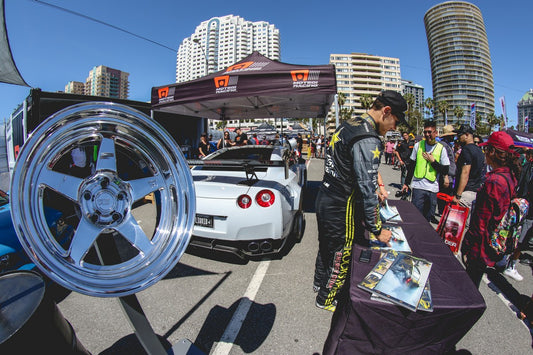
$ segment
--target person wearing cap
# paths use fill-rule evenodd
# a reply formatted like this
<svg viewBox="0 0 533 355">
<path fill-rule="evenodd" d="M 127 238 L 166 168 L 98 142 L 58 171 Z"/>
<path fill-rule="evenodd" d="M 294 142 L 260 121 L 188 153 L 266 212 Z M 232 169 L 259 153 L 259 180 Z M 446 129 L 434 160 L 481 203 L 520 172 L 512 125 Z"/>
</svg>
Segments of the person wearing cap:
<svg viewBox="0 0 533 355">
<path fill-rule="evenodd" d="M 434 218 L 437 201 L 437 194 L 439 191 L 439 175 L 447 175 L 450 162 L 447 154 L 443 145 L 436 141 L 437 131 L 435 122 L 431 120 L 426 120 L 424 124 L 424 139 L 416 143 L 410 157 L 408 167 L 408 172 L 405 183 L 402 187 L 402 192 L 406 193 L 411 183 L 412 195 L 411 201 L 429 222 L 435 222 Z"/>
<path fill-rule="evenodd" d="M 444 147 L 448 156 L 450 163 L 447 175 L 441 175 L 439 182 L 439 191 L 448 195 L 454 195 L 454 184 L 456 173 L 455 153 L 453 147 L 453 141 L 456 135 L 453 125 L 447 125 L 443 127 L 443 131 L 440 135 L 440 142 Z M 438 199 L 437 202 L 437 206 L 438 214 L 442 216 L 446 203 L 444 200 Z"/>
<path fill-rule="evenodd" d="M 343 122 L 333 134 L 325 155 L 324 174 L 323 180 L 318 192 L 315 204 L 318 228 L 319 248 L 316 260 L 313 287 L 318 293 L 316 299 L 316 306 L 334 312 L 336 300 L 349 274 L 353 242 L 367 246 L 369 242 L 365 238 L 365 229 L 376 236 L 380 242 L 389 243 L 391 236 L 390 230 L 382 229 L 381 221 L 379 217 L 379 204 L 377 192 L 379 187 L 378 172 L 383 146 L 380 136 L 384 136 L 387 131 L 394 130 L 399 122 L 406 124 L 404 112 L 407 108 L 407 103 L 400 93 L 392 91 L 383 91 L 376 99 L 368 112 Z"/>
<path fill-rule="evenodd" d="M 452 203 L 460 204 L 471 209 L 472 203 L 476 198 L 476 193 L 482 185 L 485 175 L 486 170 L 485 157 L 480 147 L 474 143 L 474 131 L 468 124 L 462 124 L 460 128 L 454 131 L 462 147 L 461 152 L 457 160 L 457 168 L 455 194 Z"/>
<path fill-rule="evenodd" d="M 485 147 L 484 151 L 486 163 L 493 168 L 486 176 L 485 180 L 477 194 L 475 206 L 470 219 L 470 225 L 465 235 L 461 250 L 467 273 L 478 288 L 484 273 L 487 267 L 493 267 L 501 259 L 496 257 L 490 245 L 490 236 L 508 210 L 511 200 L 514 196 L 515 187 L 520 173 L 520 167 L 518 156 L 515 152 L 513 139 L 506 133 L 502 131 L 498 131 L 491 134 L 486 142 L 479 144 Z"/>
</svg>

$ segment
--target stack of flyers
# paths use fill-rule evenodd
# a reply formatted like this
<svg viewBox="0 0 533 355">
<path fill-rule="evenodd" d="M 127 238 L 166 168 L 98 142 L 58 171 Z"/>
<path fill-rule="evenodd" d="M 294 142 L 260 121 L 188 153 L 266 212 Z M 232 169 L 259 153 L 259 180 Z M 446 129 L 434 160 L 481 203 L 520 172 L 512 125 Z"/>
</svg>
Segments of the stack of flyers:
<svg viewBox="0 0 533 355">
<path fill-rule="evenodd" d="M 370 233 L 370 245 L 372 249 L 377 249 L 386 250 L 390 249 L 407 253 L 411 253 L 411 249 L 403 231 L 402 227 L 398 226 L 383 226 L 384 229 L 388 229 L 392 232 L 392 236 L 388 246 L 386 243 L 384 243 L 379 241 L 374 234 Z"/>
<path fill-rule="evenodd" d="M 419 309 L 427 311 L 433 310 L 429 286 L 427 283 L 432 263 L 424 259 L 415 257 L 411 255 L 393 250 L 388 250 L 381 258 L 372 270 L 357 286 L 379 296 L 389 301 L 413 311 Z"/>
<path fill-rule="evenodd" d="M 418 304 L 417 310 L 425 311 L 429 312 L 433 312 L 433 305 L 432 301 L 430 288 L 430 284 L 429 279 L 426 283 L 425 287 L 420 300 Z M 382 302 L 392 304 L 394 303 L 387 300 L 387 299 L 382 297 L 378 294 L 374 293 L 372 293 L 371 300 Z"/>
<path fill-rule="evenodd" d="M 387 200 L 385 200 L 384 204 L 380 206 L 380 215 L 384 222 L 402 222 L 401 216 L 400 215 L 396 206 L 389 206 Z"/>
</svg>

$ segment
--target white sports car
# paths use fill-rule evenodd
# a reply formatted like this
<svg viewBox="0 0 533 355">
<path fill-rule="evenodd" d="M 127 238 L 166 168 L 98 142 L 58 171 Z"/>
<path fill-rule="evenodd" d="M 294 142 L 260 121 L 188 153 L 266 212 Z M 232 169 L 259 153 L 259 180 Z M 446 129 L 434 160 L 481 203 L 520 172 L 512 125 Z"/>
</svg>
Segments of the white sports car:
<svg viewBox="0 0 533 355">
<path fill-rule="evenodd" d="M 190 242 L 191 246 L 234 253 L 241 258 L 278 253 L 290 237 L 298 241 L 302 238 L 305 226 L 303 209 L 303 188 L 308 180 L 304 161 L 297 158 L 291 149 L 279 146 L 250 145 L 221 149 L 209 155 L 204 160 L 188 162 L 195 166 L 191 169 L 196 193 L 196 215 L 192 238 Z"/>
</svg>

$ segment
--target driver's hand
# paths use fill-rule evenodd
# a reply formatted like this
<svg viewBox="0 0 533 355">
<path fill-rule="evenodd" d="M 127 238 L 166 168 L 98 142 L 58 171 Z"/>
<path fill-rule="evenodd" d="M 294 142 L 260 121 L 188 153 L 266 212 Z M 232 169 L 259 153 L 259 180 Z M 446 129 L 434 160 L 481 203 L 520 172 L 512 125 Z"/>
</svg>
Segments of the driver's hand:
<svg viewBox="0 0 533 355">
<path fill-rule="evenodd" d="M 375 237 L 381 242 L 387 244 L 387 246 L 390 246 L 390 243 L 389 243 L 392 236 L 392 232 L 390 230 L 383 228 L 380 234 Z"/>
</svg>

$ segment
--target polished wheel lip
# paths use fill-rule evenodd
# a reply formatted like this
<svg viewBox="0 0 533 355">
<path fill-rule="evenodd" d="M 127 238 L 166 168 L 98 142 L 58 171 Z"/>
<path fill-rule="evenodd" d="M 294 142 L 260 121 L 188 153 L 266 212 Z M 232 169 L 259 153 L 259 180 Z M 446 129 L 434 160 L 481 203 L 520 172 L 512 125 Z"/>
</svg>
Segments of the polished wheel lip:
<svg viewBox="0 0 533 355">
<path fill-rule="evenodd" d="M 71 106 L 51 116 L 36 129 L 24 145 L 17 161 L 11 185 L 12 219 L 21 244 L 35 264 L 49 277 L 66 288 L 91 296 L 114 297 L 129 295 L 145 289 L 165 276 L 179 261 L 190 240 L 196 207 L 194 186 L 188 165 L 179 147 L 165 129 L 149 117 L 138 111 L 123 105 L 105 102 L 94 102 Z M 81 210 L 85 212 L 81 217 L 68 250 L 61 248 L 52 235 L 45 219 L 43 197 L 45 188 L 51 189 L 82 206 Z M 94 265 L 86 262 L 82 259 L 101 232 L 117 231 L 129 241 L 139 252 L 137 256 L 115 265 Z M 60 155 L 68 153 L 72 147 L 83 139 L 101 142 L 94 174 L 86 178 L 79 178 L 50 170 Z M 119 144 L 133 150 L 147 160 L 155 172 L 153 176 L 126 181 L 118 179 L 115 149 Z M 144 233 L 131 213 L 131 205 L 153 191 L 159 191 L 161 211 L 159 223 L 151 240 Z M 97 186 L 103 177 L 120 180 L 112 189 Z M 83 197 L 86 192 L 99 194 L 99 199 L 90 203 Z M 104 217 L 91 219 L 90 211 L 97 211 Z"/>
</svg>

